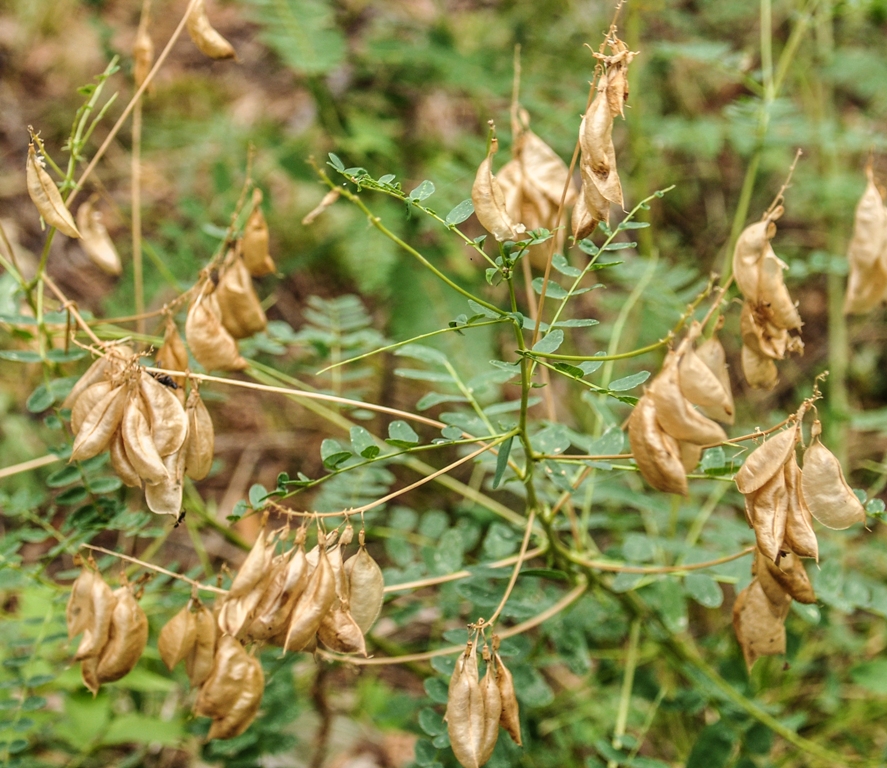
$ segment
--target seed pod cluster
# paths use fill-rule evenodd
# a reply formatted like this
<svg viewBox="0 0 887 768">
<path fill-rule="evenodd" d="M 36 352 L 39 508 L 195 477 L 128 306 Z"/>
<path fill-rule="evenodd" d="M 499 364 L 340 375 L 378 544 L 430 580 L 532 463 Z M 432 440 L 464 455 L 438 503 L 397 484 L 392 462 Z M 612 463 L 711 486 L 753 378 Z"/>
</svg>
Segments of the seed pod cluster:
<svg viewBox="0 0 887 768">
<path fill-rule="evenodd" d="M 569 169 L 560 157 L 538 136 L 529 127 L 529 117 L 525 110 L 520 110 L 512 126 L 514 141 L 512 148 L 512 159 L 502 167 L 497 178 L 504 195 L 506 211 L 512 221 L 522 223 L 529 230 L 544 228 L 554 231 L 559 225 L 557 214 L 563 193 L 566 187 L 565 207 L 574 205 L 578 193 L 569 177 Z M 543 245 L 530 246 L 529 255 L 533 266 L 544 269 L 547 251 Z M 559 229 L 556 235 L 556 247 L 562 250 L 565 237 L 564 229 Z"/>
<path fill-rule="evenodd" d="M 175 382 L 163 383 L 145 371 L 130 350 L 112 347 L 106 356 L 93 363 L 70 393 L 62 406 L 71 408 L 71 423 L 75 436 L 70 460 L 85 460 L 109 449 L 112 467 L 126 485 L 143 488 L 149 509 L 156 513 L 178 516 L 181 509 L 184 474 L 199 479 L 205 476 L 212 461 L 214 442 L 211 420 L 194 385 L 185 408 L 171 387 Z"/>
<path fill-rule="evenodd" d="M 494 637 L 494 647 L 492 656 L 486 644 L 483 648 L 485 671 L 484 677 L 480 679 L 474 643 L 470 641 L 457 661 L 453 675 L 450 681 L 445 719 L 453 752 L 460 764 L 466 768 L 479 768 L 490 759 L 496 744 L 500 725 L 505 728 L 516 744 L 521 745 L 519 710 L 512 677 L 498 653 L 498 638 Z"/>
<path fill-rule="evenodd" d="M 798 466 L 796 448 L 801 429 L 797 423 L 772 437 L 750 453 L 735 477 L 737 488 L 744 494 L 746 518 L 755 532 L 758 549 L 770 562 L 777 562 L 788 553 L 818 559 L 818 545 L 812 525 L 813 518 L 831 529 L 844 529 L 865 519 L 864 508 L 847 484 L 836 457 L 820 441 L 821 424 L 818 420 L 813 423 L 811 442 L 803 456 L 803 470 Z"/>
<path fill-rule="evenodd" d="M 776 563 L 758 549 L 752 567 L 753 581 L 737 595 L 733 610 L 733 622 L 734 630 L 749 671 L 760 656 L 781 654 L 785 652 L 786 638 L 784 623 L 793 599 L 803 603 L 815 603 L 816 597 L 806 572 L 798 557 L 790 552 L 782 554 Z"/>
<path fill-rule="evenodd" d="M 853 232 L 848 248 L 849 276 L 843 311 L 848 314 L 863 314 L 869 312 L 884 300 L 887 289 L 887 208 L 884 203 L 884 196 L 875 181 L 872 168 L 870 164 L 866 169 L 868 182 L 864 192 L 856 207 Z"/>
<path fill-rule="evenodd" d="M 793 335 L 788 331 L 799 331 L 803 323 L 784 283 L 783 272 L 788 266 L 776 256 L 770 243 L 776 231 L 775 221 L 785 212 L 782 206 L 778 206 L 766 213 L 762 220 L 744 228 L 736 244 L 733 257 L 733 272 L 736 283 L 745 298 L 741 315 L 742 352 L 741 357 L 743 371 L 749 384 L 756 388 L 772 389 L 779 378 L 774 360 L 784 359 L 786 354 L 803 351 L 803 343 L 798 335 Z"/>
<path fill-rule="evenodd" d="M 696 348 L 695 343 L 701 332 L 701 327 L 696 323 L 676 350 L 669 352 L 659 373 L 633 410 L 628 423 L 628 432 L 634 458 L 642 475 L 649 484 L 658 490 L 686 495 L 688 491 L 686 474 L 694 468 L 700 459 L 702 446 L 719 443 L 727 439 L 726 433 L 713 419 L 732 424 L 734 416 L 733 398 L 722 347 L 714 336 Z"/>
<path fill-rule="evenodd" d="M 122 587 L 112 591 L 95 567 L 94 563 L 84 564 L 80 575 L 74 582 L 66 610 L 66 617 L 69 639 L 83 633 L 74 658 L 80 662 L 83 681 L 95 696 L 101 684 L 121 679 L 134 668 L 147 643 L 148 627 L 147 619 L 137 600 L 132 587 L 122 575 Z"/>
<path fill-rule="evenodd" d="M 630 51 L 626 44 L 615 35 L 612 29 L 605 42 L 612 52 L 608 55 L 595 53 L 604 70 L 599 79 L 594 99 L 583 117 L 579 132 L 581 153 L 580 168 L 582 187 L 572 215 L 573 236 L 578 240 L 590 236 L 600 221 L 609 222 L 609 211 L 611 203 L 623 206 L 623 194 L 616 164 L 615 150 L 612 138 L 613 119 L 618 115 L 624 116 L 623 108 L 628 96 L 627 70 L 636 53 Z"/>
</svg>

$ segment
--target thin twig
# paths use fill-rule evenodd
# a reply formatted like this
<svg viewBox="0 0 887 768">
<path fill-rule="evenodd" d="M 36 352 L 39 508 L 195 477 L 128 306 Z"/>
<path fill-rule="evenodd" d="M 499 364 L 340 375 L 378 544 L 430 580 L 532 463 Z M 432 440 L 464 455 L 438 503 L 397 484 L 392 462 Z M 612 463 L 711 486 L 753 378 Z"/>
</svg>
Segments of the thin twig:
<svg viewBox="0 0 887 768">
<path fill-rule="evenodd" d="M 681 573 L 689 571 L 701 570 L 732 561 L 753 553 L 757 547 L 751 546 L 736 553 L 705 562 L 668 566 L 634 566 L 618 563 L 586 560 L 580 557 L 567 554 L 568 559 L 579 565 L 601 571 L 620 573 L 643 574 L 658 574 Z"/>
<path fill-rule="evenodd" d="M 508 585 L 499 604 L 487 623 L 492 626 L 500 615 L 506 604 L 516 583 L 518 576 L 526 555 L 535 519 L 535 510 L 531 509 L 527 519 L 522 543 L 518 558 L 515 563 Z"/>
<path fill-rule="evenodd" d="M 81 544 L 82 547 L 131 562 L 141 567 L 164 574 L 187 583 L 199 590 L 224 595 L 228 594 L 227 590 L 215 586 L 203 584 L 188 577 L 130 556 L 119 553 L 97 546 L 89 544 Z"/>
<path fill-rule="evenodd" d="M 14 465 L 0 469 L 0 479 L 13 476 L 20 473 L 46 466 L 60 460 L 60 457 L 51 454 L 42 457 L 30 460 Z"/>
</svg>

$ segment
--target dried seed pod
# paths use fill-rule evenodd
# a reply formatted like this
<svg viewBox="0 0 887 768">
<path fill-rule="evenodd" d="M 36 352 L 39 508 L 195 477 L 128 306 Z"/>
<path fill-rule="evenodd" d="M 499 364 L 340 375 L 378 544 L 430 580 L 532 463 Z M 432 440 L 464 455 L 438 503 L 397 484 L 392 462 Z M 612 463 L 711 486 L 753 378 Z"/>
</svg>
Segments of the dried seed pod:
<svg viewBox="0 0 887 768">
<path fill-rule="evenodd" d="M 198 607 L 194 613 L 195 625 L 195 642 L 191 652 L 185 657 L 186 672 L 193 687 L 200 686 L 209 676 L 213 666 L 217 634 L 215 618 L 207 608 L 198 602 Z"/>
<path fill-rule="evenodd" d="M 783 543 L 784 547 L 801 557 L 810 557 L 818 560 L 818 543 L 812 525 L 812 516 L 801 491 L 801 471 L 793 451 L 784 465 L 784 471 L 788 504 L 788 509 L 785 533 Z"/>
<path fill-rule="evenodd" d="M 137 387 L 132 386 L 127 398 L 121 425 L 121 430 L 126 456 L 141 478 L 148 484 L 155 484 L 169 479 L 169 474 L 155 446 L 148 421 L 143 410 L 142 398 Z"/>
<path fill-rule="evenodd" d="M 804 454 L 803 468 L 801 474 L 801 489 L 807 506 L 815 519 L 826 527 L 836 530 L 843 530 L 858 522 L 865 523 L 865 509 L 844 479 L 843 472 L 838 460 L 820 441 L 821 423 L 816 419 L 811 430 L 811 442 Z"/>
<path fill-rule="evenodd" d="M 759 286 L 758 293 L 761 302 L 766 308 L 767 316 L 777 327 L 787 329 L 799 329 L 803 324 L 795 304 L 792 300 L 784 283 L 783 272 L 789 267 L 777 257 L 772 248 L 768 245 L 760 262 Z"/>
<path fill-rule="evenodd" d="M 675 352 L 669 352 L 659 374 L 648 389 L 648 393 L 652 399 L 656 413 L 656 419 L 664 431 L 676 439 L 701 445 L 714 444 L 725 441 L 727 436 L 723 429 L 715 422 L 709 419 L 693 408 L 681 392 L 678 368 L 679 357 Z"/>
<path fill-rule="evenodd" d="M 317 565 L 312 572 L 305 590 L 294 606 L 284 645 L 285 650 L 302 650 L 315 635 L 323 618 L 333 605 L 336 599 L 336 581 L 334 573 L 327 556 L 322 535 L 321 536 Z"/>
<path fill-rule="evenodd" d="M 500 242 L 507 240 L 518 240 L 527 229 L 523 224 L 513 222 L 509 216 L 503 191 L 492 171 L 492 158 L 498 148 L 498 141 L 495 137 L 491 139 L 489 152 L 478 168 L 472 190 L 471 196 L 477 218 L 481 225 L 491 233 Z"/>
<path fill-rule="evenodd" d="M 317 206 L 304 216 L 301 222 L 303 226 L 308 226 L 314 222 L 324 211 L 335 203 L 339 198 L 341 194 L 340 188 L 336 187 L 327 192 Z"/>
<path fill-rule="evenodd" d="M 754 388 L 769 390 L 774 388 L 778 380 L 778 371 L 775 364 L 771 358 L 761 355 L 749 346 L 743 345 L 741 352 L 741 366 L 745 377 L 750 386 Z"/>
<path fill-rule="evenodd" d="M 798 437 L 797 423 L 793 423 L 789 428 L 776 434 L 759 446 L 749 454 L 734 478 L 739 491 L 744 494 L 751 494 L 759 489 L 778 472 L 781 472 L 783 467 L 793 453 Z"/>
<path fill-rule="evenodd" d="M 848 314 L 867 313 L 882 301 L 887 285 L 887 272 L 883 254 L 887 251 L 887 209 L 875 182 L 872 169 L 870 164 L 865 170 L 868 180 L 866 188 L 856 207 L 853 232 L 847 253 L 850 271 L 843 311 Z"/>
<path fill-rule="evenodd" d="M 690 347 L 679 358 L 678 373 L 680 392 L 690 403 L 700 406 L 700 410 L 706 415 L 709 410 L 726 417 L 724 421 L 733 422 L 733 400 L 729 390 L 729 380 L 725 391 L 722 378 Z"/>
<path fill-rule="evenodd" d="M 154 49 L 153 42 L 147 28 L 147 15 L 142 18 L 138 28 L 133 47 L 134 71 L 133 70 L 135 84 L 137 88 L 143 84 L 152 66 L 154 57 Z"/>
<path fill-rule="evenodd" d="M 589 237 L 600 222 L 609 223 L 609 215 L 610 203 L 600 193 L 590 178 L 590 169 L 580 164 L 580 171 L 582 179 L 582 189 L 571 214 L 572 230 L 573 235 L 576 241 Z"/>
<path fill-rule="evenodd" d="M 236 342 L 222 325 L 217 299 L 211 291 L 211 284 L 207 284 L 192 303 L 187 316 L 185 329 L 187 342 L 196 360 L 207 370 L 223 370 L 236 371 L 245 369 L 249 363 L 239 355 Z"/>
<path fill-rule="evenodd" d="M 183 446 L 188 434 L 189 425 L 188 418 L 181 403 L 172 390 L 162 384 L 142 369 L 139 379 L 139 388 L 146 417 L 157 452 L 161 458 L 169 456 L 179 451 Z"/>
<path fill-rule="evenodd" d="M 493 664 L 488 650 L 485 645 L 483 651 L 486 668 L 484 676 L 480 682 L 480 686 L 484 709 L 484 727 L 478 756 L 480 764 L 484 764 L 490 759 L 498 739 L 499 725 L 502 712 L 501 694 L 493 670 Z"/>
<path fill-rule="evenodd" d="M 224 717 L 214 719 L 206 739 L 230 739 L 242 734 L 252 723 L 258 711 L 264 690 L 264 675 L 260 662 L 254 657 L 248 656 L 248 662 L 238 695 L 232 707 Z"/>
<path fill-rule="evenodd" d="M 679 447 L 682 467 L 686 473 L 690 473 L 698 466 L 703 450 L 701 446 L 693 443 L 683 442 L 679 442 Z"/>
<path fill-rule="evenodd" d="M 679 442 L 663 431 L 657 420 L 656 408 L 648 392 L 642 396 L 631 413 L 628 424 L 628 433 L 634 459 L 644 479 L 656 489 L 666 492 L 687 495 L 688 491 L 686 476 L 681 459 L 681 452 Z"/>
<path fill-rule="evenodd" d="M 275 264 L 269 253 L 269 230 L 264 216 L 260 206 L 263 198 L 262 191 L 257 188 L 253 192 L 253 209 L 245 225 L 241 246 L 243 259 L 249 273 L 253 277 L 259 277 L 273 273 L 277 270 Z"/>
<path fill-rule="evenodd" d="M 145 484 L 145 497 L 148 508 L 155 514 L 168 514 L 178 518 L 182 508 L 185 458 L 185 451 L 181 450 L 162 458 L 163 464 L 167 471 L 168 477 L 155 484 Z"/>
<path fill-rule="evenodd" d="M 589 179 L 604 199 L 619 206 L 623 206 L 623 194 L 616 166 L 615 150 L 612 139 L 613 118 L 607 101 L 606 90 L 606 80 L 602 78 L 596 95 L 581 123 L 579 136 L 582 155 L 583 184 L 585 188 Z"/>
<path fill-rule="evenodd" d="M 211 418 L 201 398 L 197 386 L 192 386 L 188 399 L 186 409 L 189 426 L 189 434 L 184 449 L 186 454 L 185 463 L 185 473 L 194 480 L 204 479 L 211 469 L 214 453 L 214 430 Z"/>
<path fill-rule="evenodd" d="M 344 569 L 348 580 L 351 599 L 351 614 L 363 633 L 367 633 L 377 619 L 384 601 L 384 581 L 382 570 L 366 549 L 364 542 L 364 530 L 359 533 L 360 550 L 345 562 Z"/>
<path fill-rule="evenodd" d="M 57 229 L 68 237 L 79 239 L 81 235 L 70 212 L 65 205 L 57 186 L 43 166 L 43 160 L 38 158 L 33 142 L 29 146 L 26 172 L 28 192 L 38 211 L 48 225 Z"/>
<path fill-rule="evenodd" d="M 225 717 L 232 709 L 238 698 L 243 682 L 248 675 L 253 662 L 239 641 L 230 635 L 223 635 L 219 640 L 211 673 L 202 686 L 194 707 L 195 714 L 216 719 Z"/>
<path fill-rule="evenodd" d="M 307 587 L 313 569 L 309 564 L 304 549 L 305 529 L 297 531 L 295 551 L 290 557 L 287 563 L 283 584 L 277 605 L 269 607 L 268 612 L 258 612 L 250 631 L 257 632 L 256 638 L 263 637 L 273 644 L 283 646 L 290 621 L 295 605 Z"/>
<path fill-rule="evenodd" d="M 187 17 L 187 30 L 192 40 L 200 51 L 205 55 L 214 59 L 221 59 L 236 58 L 235 50 L 227 40 L 211 25 L 206 12 L 204 0 L 195 0 Z"/>
<path fill-rule="evenodd" d="M 737 597 L 733 610 L 733 625 L 737 639 L 741 647 L 749 671 L 760 656 L 785 653 L 785 634 L 784 621 L 788 608 L 787 604 L 784 609 L 774 607 L 768 598 L 758 580 L 754 579 Z"/>
<path fill-rule="evenodd" d="M 478 768 L 483 763 L 480 759 L 480 751 L 484 733 L 485 719 L 483 694 L 480 687 L 476 656 L 470 641 L 465 651 L 458 659 L 449 687 L 445 719 L 452 748 L 455 756 L 464 768 Z"/>
<path fill-rule="evenodd" d="M 114 353 L 111 352 L 95 360 L 75 384 L 71 391 L 62 402 L 61 407 L 71 409 L 84 391 L 93 385 L 104 380 L 116 369 L 119 359 Z"/>
<path fill-rule="evenodd" d="M 742 231 L 735 245 L 732 264 L 734 279 L 745 299 L 755 304 L 760 303 L 759 289 L 760 285 L 760 263 L 769 244 L 776 232 L 776 226 L 774 222 L 780 218 L 784 211 L 783 206 L 778 206 L 773 212 L 762 220 L 751 224 Z"/>
<path fill-rule="evenodd" d="M 101 270 L 109 275 L 118 276 L 122 273 L 122 266 L 120 258 L 104 224 L 101 212 L 95 209 L 91 198 L 79 207 L 77 214 L 77 225 L 81 235 L 81 244 L 85 252 L 92 262 Z"/>
<path fill-rule="evenodd" d="M 99 573 L 95 573 L 91 583 L 91 589 L 89 597 L 89 604 L 88 621 L 83 630 L 83 636 L 75 654 L 75 660 L 98 656 L 108 641 L 109 631 L 112 615 L 116 601 L 115 595 Z"/>
<path fill-rule="evenodd" d="M 281 600 L 286 579 L 289 561 L 293 555 L 292 551 L 275 558 L 271 568 L 270 578 L 251 614 L 249 622 L 242 633 L 244 638 L 248 641 L 266 640 L 273 635 L 272 625 L 281 605 Z"/>
<path fill-rule="evenodd" d="M 72 591 L 66 607 L 66 621 L 69 640 L 84 631 L 92 623 L 92 598 L 94 581 L 97 577 L 93 570 L 84 564 L 80 574 L 72 585 Z"/>
<path fill-rule="evenodd" d="M 780 468 L 762 487 L 747 497 L 746 509 L 755 532 L 758 549 L 773 562 L 777 559 L 783 543 L 789 504 L 784 474 Z"/>
<path fill-rule="evenodd" d="M 187 350 L 176 326 L 175 322 L 171 316 L 167 316 L 162 346 L 160 348 L 155 357 L 155 366 L 159 368 L 186 372 L 189 368 L 189 363 Z M 184 401 L 185 393 L 184 389 L 185 383 L 185 376 L 171 376 L 173 380 L 179 387 L 174 391 L 180 402 Z"/>
<path fill-rule="evenodd" d="M 367 655 L 365 640 L 363 633 L 351 614 L 349 601 L 347 597 L 333 604 L 330 610 L 323 616 L 317 631 L 318 639 L 331 650 L 344 654 L 358 653 L 366 657 Z"/>
<path fill-rule="evenodd" d="M 245 596 L 253 591 L 266 577 L 274 556 L 274 545 L 273 541 L 269 543 L 266 531 L 264 527 L 259 533 L 249 553 L 240 567 L 236 576 L 233 581 L 228 593 L 229 599 Z"/>
<path fill-rule="evenodd" d="M 193 651 L 197 638 L 197 623 L 195 615 L 191 610 L 190 601 L 161 628 L 158 640 L 158 650 L 164 663 L 170 671 Z"/>
<path fill-rule="evenodd" d="M 274 540 L 269 542 L 263 528 L 234 579 L 218 616 L 218 624 L 222 632 L 237 637 L 248 627 L 267 587 L 273 577 L 275 561 L 274 554 Z"/>
<path fill-rule="evenodd" d="M 816 596 L 805 569 L 799 559 L 791 552 L 782 555 L 777 564 L 759 554 L 760 562 L 757 567 L 757 575 L 766 591 L 765 578 L 772 579 L 791 598 L 801 603 L 812 604 L 816 602 Z M 771 598 L 771 603 L 780 604 Z M 767 576 L 763 577 L 765 571 Z"/>
<path fill-rule="evenodd" d="M 108 446 L 123 417 L 126 396 L 124 387 L 120 386 L 111 390 L 103 399 L 96 403 L 84 419 L 82 424 L 74 440 L 70 461 L 82 461 L 102 453 Z"/>
<path fill-rule="evenodd" d="M 720 383 L 724 398 L 721 403 L 708 406 L 700 404 L 700 409 L 704 415 L 716 421 L 733 425 L 735 417 L 735 411 L 734 402 L 728 369 L 726 363 L 726 355 L 723 347 L 717 337 L 713 336 L 698 347 L 695 351 L 697 357 L 713 372 Z"/>
<path fill-rule="evenodd" d="M 235 340 L 245 338 L 265 330 L 267 323 L 267 318 L 256 293 L 248 270 L 243 260 L 238 256 L 234 256 L 227 264 L 215 293 L 220 310 L 222 324 Z"/>
<path fill-rule="evenodd" d="M 148 624 L 147 617 L 137 601 L 129 583 L 114 591 L 116 602 L 111 618 L 108 640 L 100 655 L 96 672 L 99 683 L 106 683 L 118 680 L 126 675 L 134 668 L 146 646 L 148 634 Z"/>
<path fill-rule="evenodd" d="M 141 478 L 127 456 L 123 439 L 122 431 L 118 428 L 115 432 L 109 444 L 110 462 L 113 469 L 124 484 L 130 487 L 142 487 L 143 483 Z"/>
<path fill-rule="evenodd" d="M 92 692 L 94 697 L 96 696 L 100 687 L 100 682 L 97 675 L 98 659 L 95 655 L 81 660 L 81 676 L 84 683 L 88 689 Z"/>
<path fill-rule="evenodd" d="M 111 381 L 103 380 L 92 385 L 82 392 L 79 397 L 75 401 L 71 410 L 71 427 L 75 435 L 79 433 L 86 418 L 90 412 L 99 402 L 104 401 L 107 397 L 115 388 Z"/>
<path fill-rule="evenodd" d="M 512 739 L 518 746 L 522 746 L 519 712 L 519 705 L 517 699 L 512 675 L 502 661 L 497 651 L 494 655 L 496 667 L 496 679 L 500 694 L 501 705 L 500 724 L 509 734 Z M 496 645 L 494 636 L 494 649 Z"/>
</svg>

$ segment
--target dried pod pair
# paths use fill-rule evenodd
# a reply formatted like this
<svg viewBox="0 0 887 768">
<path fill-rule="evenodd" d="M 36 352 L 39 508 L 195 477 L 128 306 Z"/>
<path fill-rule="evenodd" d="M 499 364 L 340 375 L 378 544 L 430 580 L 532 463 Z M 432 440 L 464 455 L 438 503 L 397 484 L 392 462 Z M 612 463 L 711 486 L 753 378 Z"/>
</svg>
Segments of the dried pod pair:
<svg viewBox="0 0 887 768">
<path fill-rule="evenodd" d="M 318 536 L 316 565 L 312 569 L 302 592 L 293 607 L 283 644 L 284 650 L 302 650 L 312 642 L 324 618 L 332 608 L 337 599 L 336 574 L 330 562 L 326 547 L 326 537 L 321 532 Z"/>
<path fill-rule="evenodd" d="M 79 239 L 81 235 L 70 212 L 66 206 L 57 186 L 45 169 L 43 159 L 38 157 L 33 142 L 29 145 L 26 169 L 26 179 L 28 192 L 40 215 L 49 226 L 54 227 L 69 237 Z"/>
<path fill-rule="evenodd" d="M 202 685 L 195 704 L 195 714 L 212 718 L 213 722 L 207 739 L 219 738 L 223 739 L 232 738 L 244 732 L 255 719 L 264 689 L 264 675 L 259 661 L 248 654 L 237 639 L 229 635 L 225 635 L 219 640 L 210 674 Z"/>
<path fill-rule="evenodd" d="M 222 324 L 221 312 L 212 282 L 207 279 L 189 308 L 185 326 L 186 340 L 195 359 L 207 370 L 220 370 L 235 371 L 244 370 L 248 364 L 239 354 L 236 341 Z"/>
<path fill-rule="evenodd" d="M 148 620 L 136 598 L 131 585 L 124 581 L 123 585 L 114 591 L 115 603 L 110 622 L 108 640 L 99 657 L 95 671 L 96 680 L 99 684 L 116 681 L 128 674 L 136 665 L 146 646 L 148 635 Z"/>
<path fill-rule="evenodd" d="M 218 625 L 222 633 L 237 637 L 249 626 L 265 590 L 272 578 L 273 571 L 275 542 L 274 536 L 269 537 L 263 527 L 246 558 L 239 569 L 225 598 L 218 616 Z"/>
<path fill-rule="evenodd" d="M 887 211 L 881 191 L 875 182 L 872 166 L 866 167 L 867 185 L 856 207 L 852 237 L 848 246 L 849 276 L 843 311 L 848 314 L 862 314 L 870 311 L 883 301 L 887 290 Z"/>
<path fill-rule="evenodd" d="M 186 665 L 186 672 L 193 687 L 201 686 L 209 676 L 213 666 L 217 634 L 215 617 L 198 599 L 192 597 L 186 605 L 167 622 L 161 630 L 158 640 L 158 649 L 162 660 L 170 670 L 183 660 Z"/>
</svg>

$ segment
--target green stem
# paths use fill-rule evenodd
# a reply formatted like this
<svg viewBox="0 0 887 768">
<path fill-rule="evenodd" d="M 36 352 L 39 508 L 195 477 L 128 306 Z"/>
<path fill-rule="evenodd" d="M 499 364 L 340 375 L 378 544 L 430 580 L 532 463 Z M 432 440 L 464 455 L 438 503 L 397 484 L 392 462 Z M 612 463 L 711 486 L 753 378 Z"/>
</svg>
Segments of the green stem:
<svg viewBox="0 0 887 768">
<path fill-rule="evenodd" d="M 625 735 L 629 711 L 635 671 L 638 663 L 638 653 L 641 624 L 640 619 L 636 618 L 632 621 L 629 636 L 629 645 L 626 657 L 625 666 L 616 723 L 612 742 L 613 748 L 619 751 L 622 747 L 622 737 Z M 614 759 L 608 762 L 608 768 L 617 768 L 618 764 Z"/>
</svg>

